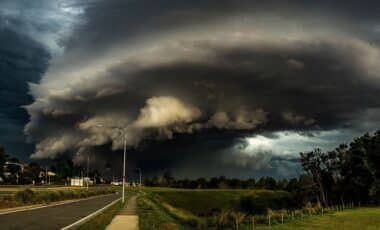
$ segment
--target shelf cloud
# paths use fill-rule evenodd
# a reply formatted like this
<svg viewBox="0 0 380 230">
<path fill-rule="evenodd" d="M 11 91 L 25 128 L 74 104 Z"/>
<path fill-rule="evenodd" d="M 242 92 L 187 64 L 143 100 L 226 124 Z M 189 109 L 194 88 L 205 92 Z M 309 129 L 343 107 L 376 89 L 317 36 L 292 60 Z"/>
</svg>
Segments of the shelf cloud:
<svg viewBox="0 0 380 230">
<path fill-rule="evenodd" d="M 232 163 L 231 167 L 265 169 L 264 164 L 284 162 L 287 168 L 292 166 L 291 160 L 276 161 L 276 153 L 251 149 L 251 152 L 260 152 L 255 159 L 244 151 L 233 155 L 232 150 L 243 139 L 261 133 L 280 132 L 286 130 L 301 132 L 341 130 L 359 130 L 363 126 L 357 121 L 358 113 L 374 114 L 380 107 L 380 49 L 376 36 L 380 32 L 374 10 L 379 5 L 375 3 L 363 15 L 355 10 L 355 3 L 350 1 L 343 6 L 325 1 L 314 3 L 297 2 L 288 4 L 278 1 L 259 3 L 252 1 L 197 1 L 190 3 L 183 1 L 172 3 L 157 1 L 80 1 L 81 13 L 77 14 L 80 21 L 63 41 L 64 52 L 51 60 L 49 67 L 39 83 L 30 85 L 30 91 L 34 99 L 33 103 L 24 107 L 30 115 L 30 121 L 25 127 L 25 134 L 37 147 L 31 158 L 53 158 L 65 154 L 75 154 L 78 160 L 80 155 L 108 145 L 114 151 L 121 150 L 125 136 L 128 148 L 148 158 L 140 148 L 148 142 L 152 144 L 174 140 L 180 136 L 219 136 L 228 142 L 230 146 L 216 147 L 217 154 L 209 154 L 213 161 L 221 164 Z M 367 122 L 378 124 L 378 117 L 368 116 Z M 204 151 L 188 151 L 183 156 L 200 154 Z M 167 161 L 177 161 L 175 156 Z"/>
</svg>

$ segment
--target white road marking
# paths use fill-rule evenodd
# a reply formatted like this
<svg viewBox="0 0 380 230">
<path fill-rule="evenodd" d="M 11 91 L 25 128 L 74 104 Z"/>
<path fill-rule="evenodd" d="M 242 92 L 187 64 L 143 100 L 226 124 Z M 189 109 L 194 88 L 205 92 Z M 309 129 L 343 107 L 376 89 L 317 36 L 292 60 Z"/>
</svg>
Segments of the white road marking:
<svg viewBox="0 0 380 230">
<path fill-rule="evenodd" d="M 113 194 L 109 194 L 105 195 L 95 196 L 91 197 L 82 199 L 66 201 L 65 203 L 65 201 L 58 203 L 47 205 L 46 205 L 35 207 L 28 208 L 15 210 L 6 212 L 0 212 L 0 215 L 10 214 L 13 213 L 27 211 L 33 210 L 50 207 L 67 204 L 74 203 L 87 200 L 93 199 L 106 196 L 115 195 Z"/>
<path fill-rule="evenodd" d="M 61 228 L 61 230 L 66 230 L 79 225 L 87 221 L 93 217 L 99 214 L 110 207 L 122 199 L 120 198 L 118 198 L 118 199 L 112 202 L 100 209 L 79 220 L 65 227 Z"/>
</svg>

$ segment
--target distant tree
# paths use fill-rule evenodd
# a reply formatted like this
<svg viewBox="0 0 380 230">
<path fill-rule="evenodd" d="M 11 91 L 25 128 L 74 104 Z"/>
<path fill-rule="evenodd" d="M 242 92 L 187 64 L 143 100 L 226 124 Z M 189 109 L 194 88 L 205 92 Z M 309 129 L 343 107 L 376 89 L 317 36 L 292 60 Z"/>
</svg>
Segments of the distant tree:
<svg viewBox="0 0 380 230">
<path fill-rule="evenodd" d="M 223 189 L 229 188 L 229 184 L 227 179 L 225 178 L 227 177 L 221 176 L 218 178 L 218 188 Z"/>
<path fill-rule="evenodd" d="M 198 178 L 196 182 L 197 184 L 197 188 L 199 189 L 203 188 L 207 188 L 207 180 L 204 178 Z"/>
<path fill-rule="evenodd" d="M 246 184 L 246 188 L 254 188 L 256 183 L 255 184 L 255 179 L 253 178 L 251 178 L 247 180 Z"/>
<path fill-rule="evenodd" d="M 301 163 L 304 170 L 312 179 L 319 194 L 318 198 L 325 206 L 329 203 L 341 203 L 342 205 L 353 201 L 357 203 L 372 202 L 380 203 L 380 130 L 372 134 L 366 134 L 354 140 L 348 145 L 342 144 L 335 150 L 325 153 L 318 149 L 307 153 L 301 153 Z"/>
<path fill-rule="evenodd" d="M 291 179 L 287 185 L 286 190 L 290 192 L 291 193 L 293 198 L 293 202 L 292 205 L 294 206 L 298 206 L 298 207 L 302 206 L 311 200 L 314 200 L 317 195 L 315 193 L 316 190 L 315 185 L 312 180 L 310 176 L 306 175 L 302 174 L 304 175 L 300 175 L 298 179 L 296 178 Z"/>
<path fill-rule="evenodd" d="M 161 186 L 165 186 L 170 187 L 174 185 L 175 180 L 170 171 L 165 171 L 160 181 Z"/>
<path fill-rule="evenodd" d="M 301 160 L 301 164 L 305 172 L 309 175 L 310 175 L 313 180 L 313 181 L 317 186 L 319 193 L 319 198 L 323 203 L 326 207 L 328 205 L 326 197 L 326 191 L 325 191 L 322 177 L 323 171 L 322 159 L 323 153 L 320 149 L 315 149 L 315 150 L 308 152 L 304 153 L 300 153 Z"/>
<path fill-rule="evenodd" d="M 374 180 L 372 173 L 367 162 L 366 155 L 366 149 L 358 147 L 354 147 L 351 151 L 351 156 L 347 159 L 343 168 L 343 172 L 345 176 L 344 179 L 344 184 L 346 188 L 346 195 L 350 196 L 353 200 L 360 201 L 367 201 L 369 197 L 369 190 Z"/>
<path fill-rule="evenodd" d="M 9 172 L 11 176 L 7 178 L 11 184 L 18 184 L 22 183 L 22 169 L 19 165 L 15 164 L 7 164 L 6 166 L 7 172 Z M 11 158 L 7 158 L 8 163 L 9 162 L 16 163 L 20 163 L 20 162 L 17 158 L 13 157 Z"/>
<path fill-rule="evenodd" d="M 208 187 L 211 188 L 218 188 L 218 182 L 219 182 L 217 177 L 213 177 L 209 180 Z"/>
<path fill-rule="evenodd" d="M 280 190 L 286 190 L 289 182 L 287 179 L 283 179 L 278 181 L 277 182 L 277 189 Z"/>
<path fill-rule="evenodd" d="M 4 165 L 6 161 L 7 157 L 7 155 L 5 151 L 4 147 L 0 146 L 0 177 L 3 177 L 4 169 Z"/>
<path fill-rule="evenodd" d="M 27 173 L 30 178 L 30 181 L 35 181 L 36 184 L 38 182 L 40 178 L 39 179 L 39 175 L 42 169 L 41 168 L 39 164 L 35 162 L 31 162 L 33 163 L 30 163 L 28 168 L 27 169 Z"/>
<path fill-rule="evenodd" d="M 54 160 L 54 168 L 52 168 L 52 170 L 56 170 L 58 180 L 66 180 L 66 178 L 74 176 L 74 166 L 73 161 L 69 158 L 58 158 Z"/>
<path fill-rule="evenodd" d="M 257 181 L 256 186 L 257 188 L 274 189 L 278 188 L 277 187 L 277 183 L 276 180 L 272 177 L 263 177 L 261 178 Z"/>
<path fill-rule="evenodd" d="M 238 230 L 240 225 L 244 220 L 246 215 L 244 213 L 240 212 L 231 212 L 230 215 L 232 217 L 234 224 L 236 230 Z"/>
</svg>

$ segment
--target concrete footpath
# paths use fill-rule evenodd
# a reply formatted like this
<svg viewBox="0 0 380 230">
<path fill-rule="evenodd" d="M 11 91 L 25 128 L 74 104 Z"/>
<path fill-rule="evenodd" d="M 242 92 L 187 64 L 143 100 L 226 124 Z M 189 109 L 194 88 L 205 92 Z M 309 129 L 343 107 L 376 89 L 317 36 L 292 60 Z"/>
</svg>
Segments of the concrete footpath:
<svg viewBox="0 0 380 230">
<path fill-rule="evenodd" d="M 120 212 L 120 213 L 113 218 L 112 222 L 108 225 L 106 229 L 109 230 L 138 230 L 139 220 L 137 215 L 136 214 L 136 209 L 137 203 L 136 205 L 137 194 L 129 199 L 127 203 L 124 207 Z"/>
</svg>

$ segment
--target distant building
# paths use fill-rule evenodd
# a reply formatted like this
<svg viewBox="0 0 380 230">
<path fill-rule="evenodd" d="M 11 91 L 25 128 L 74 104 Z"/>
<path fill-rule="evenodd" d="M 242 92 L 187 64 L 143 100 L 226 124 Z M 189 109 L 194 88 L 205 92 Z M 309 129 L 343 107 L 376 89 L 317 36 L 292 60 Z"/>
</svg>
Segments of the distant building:
<svg viewBox="0 0 380 230">
<path fill-rule="evenodd" d="M 111 185 L 113 185 L 117 186 L 122 185 L 122 182 L 120 181 L 111 181 Z"/>
<path fill-rule="evenodd" d="M 54 180 L 54 178 L 56 175 L 57 174 L 51 171 L 46 171 L 48 172 L 41 170 L 39 173 L 39 177 L 41 180 L 42 184 L 51 184 L 53 178 L 53 182 Z"/>
<path fill-rule="evenodd" d="M 73 186 L 80 186 L 80 187 L 84 186 L 84 179 L 82 178 L 71 178 L 71 180 L 70 185 Z"/>
<path fill-rule="evenodd" d="M 74 177 L 76 178 L 71 178 L 70 183 L 71 186 L 82 186 L 93 185 L 94 183 L 95 182 L 88 177 L 78 178 L 80 177 Z"/>
</svg>

